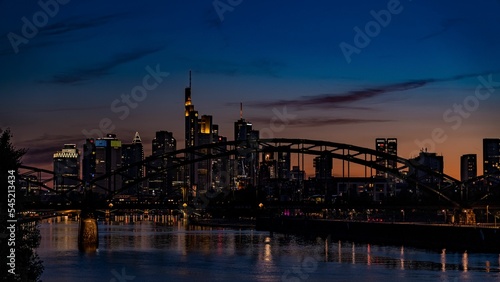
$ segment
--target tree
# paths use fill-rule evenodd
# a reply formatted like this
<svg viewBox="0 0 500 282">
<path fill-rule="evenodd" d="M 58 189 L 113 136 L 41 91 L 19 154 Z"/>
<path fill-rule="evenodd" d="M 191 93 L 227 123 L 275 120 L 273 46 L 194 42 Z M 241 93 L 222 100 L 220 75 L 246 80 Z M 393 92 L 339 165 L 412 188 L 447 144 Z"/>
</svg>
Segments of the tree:
<svg viewBox="0 0 500 282">
<path fill-rule="evenodd" d="M 11 142 L 12 135 L 9 128 L 4 131 L 0 128 L 0 187 L 3 192 L 1 196 L 0 207 L 0 218 L 1 232 L 8 232 L 0 235 L 1 246 L 0 247 L 0 256 L 3 261 L 0 268 L 4 281 L 39 281 L 43 270 L 42 262 L 34 250 L 40 243 L 40 233 L 36 223 L 15 223 L 15 245 L 9 245 L 11 236 L 7 228 L 12 223 L 7 223 L 8 216 L 7 212 L 9 208 L 14 208 L 18 214 L 22 207 L 22 199 L 18 197 L 21 195 L 19 188 L 18 175 L 18 171 L 21 164 L 21 159 L 27 150 L 25 149 L 16 149 Z M 15 180 L 14 185 L 16 188 L 14 205 L 10 206 L 7 203 L 8 186 L 11 185 L 8 181 L 12 174 L 8 171 L 14 171 Z M 8 270 L 12 268 L 7 264 L 12 260 L 6 256 L 11 256 L 11 249 L 15 249 L 15 275 L 9 274 Z"/>
</svg>

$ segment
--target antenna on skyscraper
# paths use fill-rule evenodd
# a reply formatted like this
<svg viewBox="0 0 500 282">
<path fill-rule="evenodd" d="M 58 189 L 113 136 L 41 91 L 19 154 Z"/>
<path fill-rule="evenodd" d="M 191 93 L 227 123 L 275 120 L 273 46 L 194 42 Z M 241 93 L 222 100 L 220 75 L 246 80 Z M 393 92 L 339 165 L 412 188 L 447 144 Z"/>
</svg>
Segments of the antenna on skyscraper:
<svg viewBox="0 0 500 282">
<path fill-rule="evenodd" d="M 243 117 L 243 113 L 242 102 L 240 102 L 240 119 L 244 118 Z"/>
<path fill-rule="evenodd" d="M 191 69 L 189 72 L 189 88 L 191 88 Z"/>
</svg>

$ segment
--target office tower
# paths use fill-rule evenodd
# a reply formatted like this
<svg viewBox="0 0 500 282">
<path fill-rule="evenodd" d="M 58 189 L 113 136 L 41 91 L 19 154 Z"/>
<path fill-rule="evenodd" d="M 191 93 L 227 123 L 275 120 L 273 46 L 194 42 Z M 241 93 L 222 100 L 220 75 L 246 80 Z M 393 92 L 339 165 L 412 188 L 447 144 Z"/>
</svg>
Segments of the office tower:
<svg viewBox="0 0 500 282">
<path fill-rule="evenodd" d="M 278 154 L 278 159 L 277 168 L 278 178 L 286 180 L 290 180 L 290 176 L 291 158 L 291 154 L 289 150 L 285 150 L 283 151 L 279 151 Z M 289 146 L 285 148 L 289 149 Z"/>
<path fill-rule="evenodd" d="M 85 187 L 88 187 L 91 181 L 94 179 L 96 171 L 96 151 L 95 140 L 93 138 L 87 139 L 83 145 L 83 149 L 82 172 L 82 179 L 84 183 Z"/>
<path fill-rule="evenodd" d="M 212 170 L 212 184 L 213 188 L 217 191 L 221 191 L 222 189 L 226 189 L 230 187 L 231 175 L 229 168 L 230 167 L 229 162 L 229 156 L 222 156 L 213 159 Z M 227 146 L 223 143 L 227 143 L 227 137 L 222 136 L 218 135 L 218 126 L 214 124 L 214 136 L 217 136 L 216 143 L 221 143 L 221 145 L 214 148 L 214 154 L 225 152 L 227 151 Z"/>
<path fill-rule="evenodd" d="M 196 181 L 197 192 L 205 192 L 212 187 L 212 159 L 208 159 L 197 163 L 196 171 L 196 175 L 197 183 Z M 199 121 L 199 126 L 200 132 L 198 132 L 198 145 L 205 145 L 212 144 L 216 140 L 217 136 L 214 136 L 213 123 L 213 119 L 211 115 L 202 115 Z M 199 152 L 205 155 L 212 154 L 212 149 L 204 149 Z"/>
<path fill-rule="evenodd" d="M 484 175 L 496 174 L 496 178 L 500 178 L 499 171 L 500 173 L 500 138 L 484 138 L 483 141 L 483 167 Z"/>
<path fill-rule="evenodd" d="M 240 119 L 234 123 L 234 139 L 235 141 L 239 141 L 248 140 L 252 130 L 252 123 L 250 122 L 245 121 L 243 117 L 242 106 L 242 104 L 240 104 Z"/>
<path fill-rule="evenodd" d="M 444 167 L 444 161 L 443 156 L 439 156 L 435 153 L 430 153 L 426 151 L 421 151 L 418 157 L 410 160 L 415 162 L 420 165 L 426 167 L 426 168 L 442 174 Z M 428 184 L 432 186 L 440 185 L 443 179 L 439 176 L 435 176 L 421 169 L 416 169 L 411 166 L 410 169 L 409 174 L 415 176 L 416 180 L 422 183 Z"/>
<path fill-rule="evenodd" d="M 79 183 L 80 161 L 80 154 L 75 144 L 65 144 L 62 150 L 54 153 L 53 157 L 54 179 L 54 189 L 58 192 L 65 192 L 69 190 L 74 190 Z"/>
<path fill-rule="evenodd" d="M 194 110 L 194 105 L 192 104 L 191 95 L 192 88 L 191 87 L 191 70 L 189 76 L 189 87 L 185 87 L 185 148 L 187 149 L 198 145 L 198 135 L 199 129 L 198 112 Z M 197 163 L 193 163 L 188 166 L 186 179 L 191 190 L 196 190 L 197 177 Z M 186 153 L 185 156 L 186 160 L 193 160 L 196 156 L 192 153 Z"/>
<path fill-rule="evenodd" d="M 466 154 L 461 156 L 460 160 L 461 180 L 462 181 L 466 181 L 470 179 L 475 178 L 477 175 L 477 155 L 475 154 Z"/>
<path fill-rule="evenodd" d="M 137 194 L 142 191 L 143 186 L 143 182 L 136 181 L 144 177 L 144 165 L 133 165 L 144 160 L 144 153 L 143 148 L 142 141 L 138 132 L 136 132 L 131 144 L 122 144 L 122 166 L 124 167 L 131 166 L 127 170 L 122 173 L 123 179 L 122 178 L 123 186 L 127 194 Z"/>
<path fill-rule="evenodd" d="M 277 152 L 262 152 L 262 160 L 260 170 L 261 175 L 259 177 L 262 179 L 275 179 L 290 180 L 291 176 L 290 168 L 291 164 L 291 154 L 288 146 L 282 146 L 278 148 Z"/>
<path fill-rule="evenodd" d="M 387 168 L 393 169 L 391 168 L 397 168 L 397 138 L 387 138 L 386 141 L 387 146 L 386 147 L 386 153 L 390 154 L 392 156 L 388 158 L 387 163 Z"/>
<path fill-rule="evenodd" d="M 174 156 L 166 154 L 176 151 L 176 140 L 174 137 L 172 132 L 166 131 L 156 131 L 155 137 L 152 141 L 152 156 L 156 159 L 148 164 L 147 163 L 148 185 L 148 189 L 147 193 L 151 195 L 165 194 L 169 197 L 172 192 L 172 183 L 176 174 L 176 169 L 167 169 L 172 166 L 174 161 Z"/>
<path fill-rule="evenodd" d="M 122 155 L 121 141 L 117 139 L 115 134 L 106 134 L 108 136 L 95 140 L 96 154 L 96 169 L 95 178 L 110 175 L 110 177 L 107 177 L 96 182 L 93 188 L 94 192 L 101 194 L 108 195 L 122 188 L 121 175 L 111 175 L 115 170 L 121 167 Z"/>
<path fill-rule="evenodd" d="M 35 175 L 26 175 L 26 176 L 20 179 L 19 180 L 19 185 L 21 193 L 21 195 L 25 196 L 36 195 L 40 195 L 40 187 L 41 186 L 37 185 L 38 181 L 38 177 Z"/>
<path fill-rule="evenodd" d="M 315 169 L 315 173 L 316 179 L 321 180 L 331 179 L 332 177 L 333 163 L 333 158 L 331 154 L 329 152 L 325 151 L 320 155 L 314 158 L 313 163 L 313 165 Z"/>
<path fill-rule="evenodd" d="M 384 138 L 376 138 L 375 143 L 376 150 L 377 152 L 386 153 L 386 139 Z M 386 159 L 382 157 L 377 157 L 376 163 L 381 166 L 386 167 Z M 376 176 L 379 177 L 384 177 L 385 175 L 385 173 L 384 172 L 380 170 L 376 170 Z"/>
<path fill-rule="evenodd" d="M 235 141 L 250 141 L 242 143 L 238 148 L 239 153 L 235 156 L 237 164 L 237 169 L 238 187 L 244 187 L 249 184 L 256 185 L 256 179 L 259 161 L 259 157 L 255 150 L 258 145 L 254 141 L 259 140 L 259 130 L 252 130 L 252 123 L 243 118 L 242 104 L 240 104 L 240 119 L 234 123 L 234 135 Z"/>
<path fill-rule="evenodd" d="M 377 152 L 385 153 L 391 155 L 391 157 L 384 158 L 382 157 L 377 157 L 376 163 L 381 166 L 391 169 L 397 167 L 397 138 L 376 138 L 375 143 L 375 148 Z M 376 170 L 376 177 L 387 177 L 386 173 L 380 170 Z"/>
</svg>

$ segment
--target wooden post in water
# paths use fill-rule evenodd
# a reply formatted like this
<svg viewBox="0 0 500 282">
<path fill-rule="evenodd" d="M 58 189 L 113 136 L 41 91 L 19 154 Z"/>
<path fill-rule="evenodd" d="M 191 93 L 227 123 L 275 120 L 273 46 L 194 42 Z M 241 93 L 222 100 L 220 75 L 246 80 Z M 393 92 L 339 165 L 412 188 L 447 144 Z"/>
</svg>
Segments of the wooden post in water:
<svg viewBox="0 0 500 282">
<path fill-rule="evenodd" d="M 95 252 L 98 247 L 98 229 L 97 220 L 94 216 L 90 213 L 85 215 L 83 213 L 80 218 L 78 236 L 78 247 L 80 251 L 85 252 Z"/>
</svg>

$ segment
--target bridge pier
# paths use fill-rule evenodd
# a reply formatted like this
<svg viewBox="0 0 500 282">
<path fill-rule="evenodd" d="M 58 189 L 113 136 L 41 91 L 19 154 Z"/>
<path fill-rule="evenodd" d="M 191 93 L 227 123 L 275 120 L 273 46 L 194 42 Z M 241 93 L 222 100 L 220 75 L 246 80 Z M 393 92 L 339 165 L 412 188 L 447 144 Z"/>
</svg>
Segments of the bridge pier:
<svg viewBox="0 0 500 282">
<path fill-rule="evenodd" d="M 95 252 L 98 247 L 98 230 L 97 219 L 91 214 L 86 215 L 82 215 L 79 222 L 78 241 L 78 247 L 80 251 L 85 252 Z"/>
</svg>

